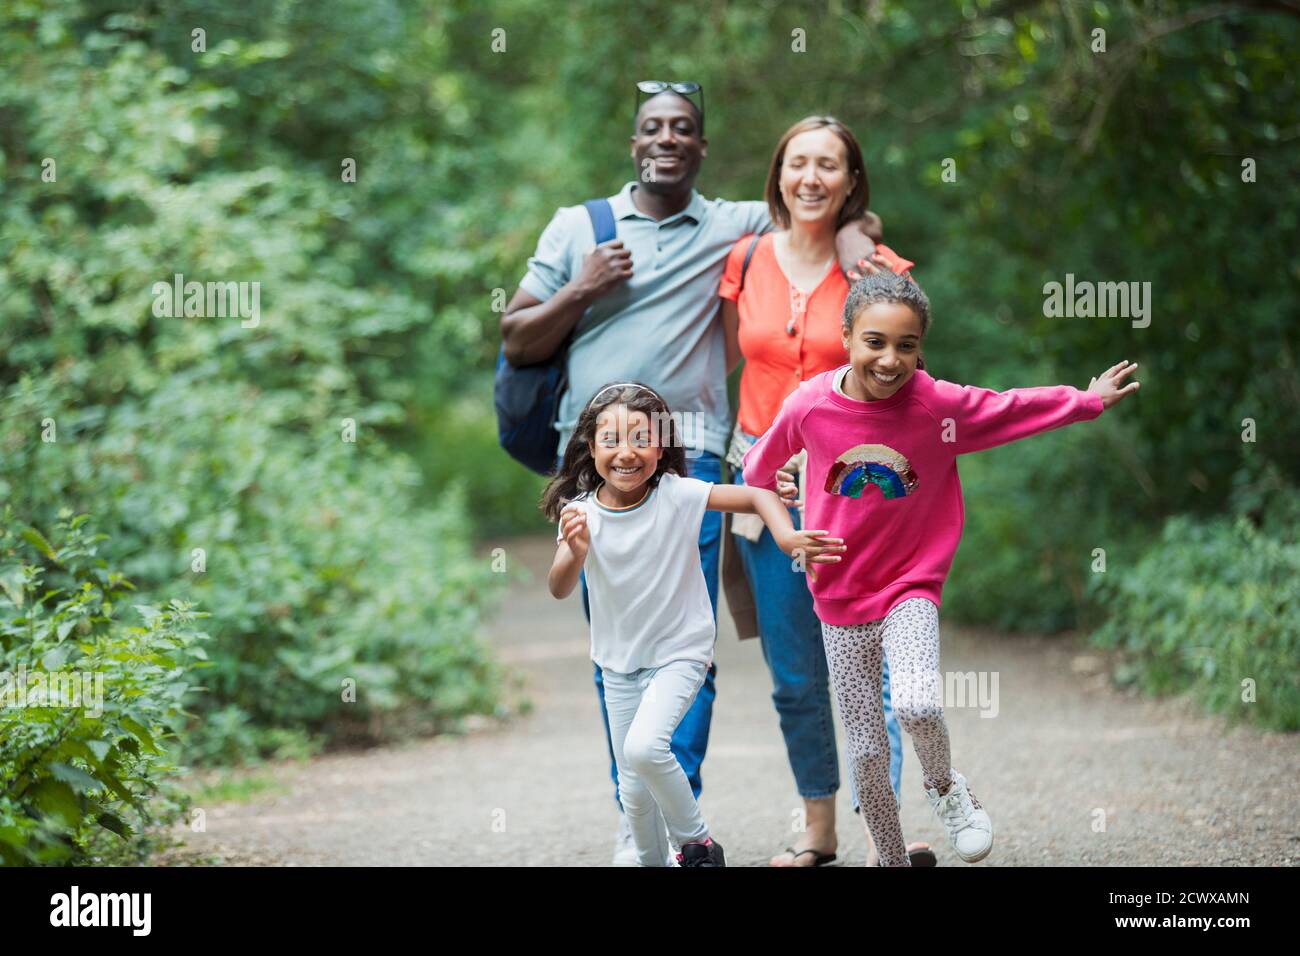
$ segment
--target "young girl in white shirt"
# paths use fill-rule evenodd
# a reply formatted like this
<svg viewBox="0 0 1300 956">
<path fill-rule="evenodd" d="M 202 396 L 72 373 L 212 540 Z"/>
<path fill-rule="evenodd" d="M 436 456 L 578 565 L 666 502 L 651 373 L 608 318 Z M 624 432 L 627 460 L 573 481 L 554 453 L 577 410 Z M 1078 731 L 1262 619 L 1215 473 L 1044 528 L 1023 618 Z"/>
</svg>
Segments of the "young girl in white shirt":
<svg viewBox="0 0 1300 956">
<path fill-rule="evenodd" d="M 667 404 L 652 388 L 635 382 L 611 384 L 599 390 L 580 415 L 558 471 L 543 494 L 542 509 L 549 519 L 558 521 L 557 552 L 547 581 L 553 597 L 566 598 L 585 574 L 590 599 L 591 657 L 602 668 L 620 799 L 629 821 L 641 866 L 662 866 L 670 853 L 665 836 L 681 848 L 675 859 L 683 866 L 725 866 L 722 847 L 711 838 L 685 774 L 669 747 L 673 732 L 697 694 L 712 659 L 716 628 L 697 546 L 705 510 L 760 514 L 780 547 L 814 573 L 813 564 L 839 562 L 844 542 L 816 530 L 797 531 L 775 492 L 748 486 L 713 484 L 686 476 L 686 455 Z"/>
</svg>

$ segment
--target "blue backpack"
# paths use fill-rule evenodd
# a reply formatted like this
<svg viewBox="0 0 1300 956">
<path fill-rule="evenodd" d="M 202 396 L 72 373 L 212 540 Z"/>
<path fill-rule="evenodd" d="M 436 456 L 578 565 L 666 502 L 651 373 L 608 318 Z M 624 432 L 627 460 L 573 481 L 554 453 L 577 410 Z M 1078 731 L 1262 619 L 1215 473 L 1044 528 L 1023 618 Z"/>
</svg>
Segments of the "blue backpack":
<svg viewBox="0 0 1300 956">
<path fill-rule="evenodd" d="M 559 452 L 559 433 L 554 427 L 558 414 L 559 401 L 567 386 L 567 355 L 572 339 L 571 335 L 549 359 L 528 366 L 514 367 L 506 361 L 503 344 L 499 353 L 495 369 L 494 400 L 500 445 L 511 456 L 532 470 L 544 475 L 554 474 Z M 597 245 L 615 238 L 617 229 L 608 199 L 595 199 L 583 203 L 591 219 Z"/>
</svg>

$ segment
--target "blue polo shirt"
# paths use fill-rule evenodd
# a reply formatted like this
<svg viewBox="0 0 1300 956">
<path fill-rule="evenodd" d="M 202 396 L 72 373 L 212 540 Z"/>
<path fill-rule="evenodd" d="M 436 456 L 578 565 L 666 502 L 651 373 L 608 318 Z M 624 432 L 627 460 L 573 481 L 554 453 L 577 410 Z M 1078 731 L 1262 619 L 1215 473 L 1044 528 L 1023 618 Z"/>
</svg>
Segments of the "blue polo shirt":
<svg viewBox="0 0 1300 956">
<path fill-rule="evenodd" d="M 568 388 L 561 399 L 557 426 L 563 453 L 581 410 L 602 384 L 618 381 L 640 381 L 658 390 L 684 427 L 683 441 L 690 447 L 724 455 L 729 437 L 729 408 L 726 387 L 725 335 L 719 315 L 719 286 L 728 253 L 739 238 L 771 226 L 765 202 L 705 199 L 694 190 L 686 209 L 659 222 L 638 210 L 631 199 L 637 182 L 629 182 L 610 201 L 619 238 L 631 253 L 633 276 L 591 304 L 578 322 L 568 358 Z M 519 287 L 544 302 L 580 273 L 584 256 L 594 248 L 594 231 L 584 206 L 560 207 L 542 234 Z"/>
</svg>

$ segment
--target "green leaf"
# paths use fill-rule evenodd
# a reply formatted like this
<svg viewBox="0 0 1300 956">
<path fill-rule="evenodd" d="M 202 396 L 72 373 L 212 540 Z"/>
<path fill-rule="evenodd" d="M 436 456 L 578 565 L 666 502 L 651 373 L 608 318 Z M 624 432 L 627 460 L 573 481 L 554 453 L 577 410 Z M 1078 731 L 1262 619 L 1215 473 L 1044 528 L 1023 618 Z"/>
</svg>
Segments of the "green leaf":
<svg viewBox="0 0 1300 956">
<path fill-rule="evenodd" d="M 49 559 L 59 564 L 59 560 L 57 554 L 51 545 L 39 531 L 31 527 L 27 527 L 21 531 L 21 536 Z"/>
<path fill-rule="evenodd" d="M 3 589 L 15 606 L 19 608 L 25 607 L 25 594 L 23 586 L 23 580 L 21 568 L 0 574 L 0 589 Z"/>
<path fill-rule="evenodd" d="M 105 767 L 101 767 L 99 774 L 99 778 L 119 797 L 126 802 L 135 805 L 135 797 L 119 778 Z"/>
<path fill-rule="evenodd" d="M 58 671 L 62 666 L 71 652 L 71 647 L 61 645 L 52 649 L 44 655 L 41 660 L 42 665 L 47 672 Z"/>
<path fill-rule="evenodd" d="M 162 753 L 157 747 L 148 729 L 130 717 L 124 716 L 120 720 L 121 725 L 136 737 L 144 747 L 147 752 L 154 754 Z"/>
<path fill-rule="evenodd" d="M 92 752 L 98 762 L 102 762 L 108 755 L 112 747 L 110 742 L 102 740 L 89 740 L 85 742 L 86 747 Z"/>
<path fill-rule="evenodd" d="M 84 771 L 68 764 L 62 763 L 51 763 L 48 768 L 55 778 L 68 784 L 78 791 L 83 793 L 89 791 L 105 789 L 105 785 Z"/>
<path fill-rule="evenodd" d="M 80 805 L 74 792 L 68 784 L 56 779 L 46 779 L 41 781 L 28 792 L 33 805 L 45 816 L 59 818 L 67 827 L 75 827 L 81 820 L 81 812 Z"/>
<path fill-rule="evenodd" d="M 117 815 L 107 811 L 100 814 L 97 818 L 98 824 L 125 839 L 129 837 L 133 831 L 131 827 Z"/>
<path fill-rule="evenodd" d="M 147 624 L 151 626 L 156 619 L 162 615 L 161 610 L 156 607 L 149 605 L 135 605 L 134 608 L 144 617 Z"/>
</svg>

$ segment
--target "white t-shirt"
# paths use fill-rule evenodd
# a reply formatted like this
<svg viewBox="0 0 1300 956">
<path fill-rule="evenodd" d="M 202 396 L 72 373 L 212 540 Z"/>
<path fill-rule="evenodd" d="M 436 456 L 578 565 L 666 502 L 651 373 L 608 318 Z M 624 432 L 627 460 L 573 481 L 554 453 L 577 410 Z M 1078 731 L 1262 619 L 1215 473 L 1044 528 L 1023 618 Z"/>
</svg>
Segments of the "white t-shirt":
<svg viewBox="0 0 1300 956">
<path fill-rule="evenodd" d="M 591 625 L 591 657 L 602 668 L 624 674 L 678 660 L 712 661 L 716 627 L 699 554 L 698 539 L 712 483 L 665 472 L 657 485 L 640 504 L 625 510 L 608 509 L 589 492 L 573 500 L 586 512 L 591 543 L 584 567 L 589 594 Z"/>
</svg>

